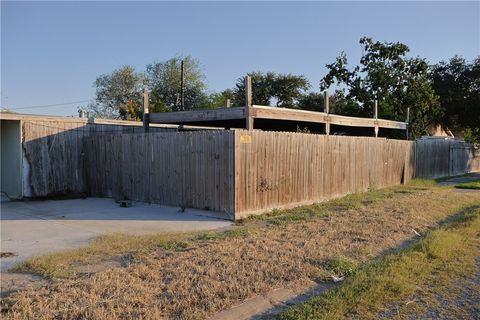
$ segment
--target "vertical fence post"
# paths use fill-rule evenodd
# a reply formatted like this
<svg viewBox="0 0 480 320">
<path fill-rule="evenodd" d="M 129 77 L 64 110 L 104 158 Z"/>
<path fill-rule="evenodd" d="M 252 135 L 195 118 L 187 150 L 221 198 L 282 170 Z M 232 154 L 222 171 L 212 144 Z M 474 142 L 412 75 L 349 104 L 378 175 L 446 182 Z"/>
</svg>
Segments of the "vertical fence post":
<svg viewBox="0 0 480 320">
<path fill-rule="evenodd" d="M 328 116 L 330 112 L 329 107 L 329 96 L 328 91 L 324 91 L 324 97 L 323 101 L 324 113 L 326 113 L 325 130 L 325 134 L 328 135 L 330 134 L 330 123 L 329 116 Z"/>
<path fill-rule="evenodd" d="M 375 123 L 374 127 L 375 137 L 378 137 L 379 128 L 378 123 L 378 101 L 376 100 L 374 100 L 374 115 Z"/>
<path fill-rule="evenodd" d="M 410 107 L 407 108 L 406 119 L 406 138 L 408 141 L 409 137 L 409 125 L 410 111 Z"/>
<path fill-rule="evenodd" d="M 142 116 L 144 132 L 149 132 L 149 125 L 150 121 L 149 114 L 149 95 L 147 90 L 145 87 L 143 97 L 143 118 Z"/>
<path fill-rule="evenodd" d="M 246 127 L 247 130 L 253 130 L 253 126 L 252 107 L 252 88 L 251 77 L 246 75 L 245 80 L 245 102 L 246 106 L 245 107 Z"/>
</svg>

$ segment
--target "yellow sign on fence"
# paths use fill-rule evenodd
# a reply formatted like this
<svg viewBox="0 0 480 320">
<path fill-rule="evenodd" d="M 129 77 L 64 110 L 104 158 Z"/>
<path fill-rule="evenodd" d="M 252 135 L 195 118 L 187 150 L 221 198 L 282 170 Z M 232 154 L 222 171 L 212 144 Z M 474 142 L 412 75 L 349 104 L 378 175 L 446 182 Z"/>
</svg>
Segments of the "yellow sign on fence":
<svg viewBox="0 0 480 320">
<path fill-rule="evenodd" d="M 252 142 L 252 136 L 250 135 L 240 135 L 240 143 L 245 144 L 251 144 Z"/>
</svg>

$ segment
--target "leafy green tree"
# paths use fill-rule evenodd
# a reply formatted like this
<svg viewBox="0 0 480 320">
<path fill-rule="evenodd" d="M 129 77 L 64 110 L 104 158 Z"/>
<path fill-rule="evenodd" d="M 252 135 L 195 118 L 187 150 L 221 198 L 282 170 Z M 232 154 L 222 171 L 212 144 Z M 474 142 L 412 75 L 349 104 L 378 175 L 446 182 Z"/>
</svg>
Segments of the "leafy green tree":
<svg viewBox="0 0 480 320">
<path fill-rule="evenodd" d="M 230 98 L 232 104 L 234 97 L 233 90 L 229 89 L 227 89 L 221 92 L 213 92 L 205 96 L 204 101 L 200 104 L 200 109 L 213 109 L 226 107 L 227 102 Z"/>
<path fill-rule="evenodd" d="M 469 127 L 463 130 L 463 132 L 465 141 L 471 143 L 480 144 L 480 127 Z"/>
<path fill-rule="evenodd" d="M 99 76 L 94 83 L 96 90 L 96 103 L 87 105 L 87 107 L 93 116 L 104 118 L 120 118 L 125 119 L 129 118 L 137 120 L 141 118 L 142 110 L 142 92 L 144 79 L 142 74 L 135 71 L 134 67 L 126 65 L 110 73 Z"/>
<path fill-rule="evenodd" d="M 247 75 L 251 77 L 252 85 L 252 103 L 260 105 L 270 105 L 274 100 L 277 107 L 296 107 L 298 101 L 305 92 L 310 86 L 310 84 L 304 76 L 298 76 L 290 74 L 278 74 L 271 72 L 264 73 L 260 72 L 252 72 Z M 238 78 L 235 90 L 234 91 L 235 105 L 241 106 L 245 105 L 245 87 L 244 78 Z"/>
<path fill-rule="evenodd" d="M 175 57 L 163 62 L 155 62 L 146 66 L 145 78 L 149 89 L 151 93 L 151 102 L 153 110 L 166 111 L 180 111 L 181 73 L 181 61 L 184 60 L 184 95 L 185 109 L 190 110 L 200 108 L 205 98 L 205 92 L 206 86 L 204 82 L 205 77 L 200 68 L 199 62 L 190 56 L 184 57 Z"/>
<path fill-rule="evenodd" d="M 474 142 L 480 142 L 480 56 L 469 63 L 463 58 L 459 56 L 455 56 L 447 62 L 443 61 L 431 67 L 431 80 L 436 93 L 439 97 L 440 105 L 444 112 L 440 122 L 443 127 L 451 130 L 456 135 L 462 133 L 465 135 L 465 139 Z"/>
<path fill-rule="evenodd" d="M 360 111 L 357 104 L 353 103 L 346 99 L 343 91 L 339 90 L 331 96 L 329 98 L 329 103 L 330 113 L 345 115 L 359 116 L 363 116 Z M 320 112 L 324 112 L 324 101 L 323 94 L 315 92 L 309 92 L 309 93 L 302 95 L 299 100 L 297 106 L 298 109 Z"/>
<path fill-rule="evenodd" d="M 269 72 L 265 74 L 261 72 L 253 72 L 246 74 L 251 77 L 252 85 L 252 103 L 260 105 L 269 105 L 272 97 L 272 83 L 275 76 L 274 72 Z M 235 106 L 245 106 L 245 84 L 243 76 L 237 80 L 236 86 L 234 90 L 234 102 Z"/>
<path fill-rule="evenodd" d="M 314 92 L 309 92 L 309 93 L 302 95 L 298 100 L 297 108 L 305 110 L 315 111 L 319 112 L 323 112 L 324 108 L 323 103 L 324 99 L 322 94 Z"/>
<path fill-rule="evenodd" d="M 336 102 L 335 111 L 343 114 L 369 117 L 373 116 L 373 102 L 377 99 L 379 107 L 379 117 L 401 121 L 405 121 L 406 111 L 410 106 L 410 131 L 413 137 L 418 137 L 427 133 L 428 126 L 438 122 L 443 114 L 429 78 L 429 68 L 427 62 L 419 57 L 413 58 L 406 58 L 409 48 L 403 43 L 374 42 L 371 38 L 364 37 L 359 40 L 364 53 L 360 60 L 360 64 L 351 69 L 347 67 L 348 63 L 346 54 L 342 52 L 333 63 L 325 65 L 329 71 L 320 83 L 320 89 L 324 90 L 335 84 L 339 88 L 335 92 Z"/>
<path fill-rule="evenodd" d="M 336 90 L 332 96 L 330 96 L 330 113 L 342 115 L 345 115 L 359 117 L 365 117 L 370 116 L 370 111 L 368 105 L 364 110 L 358 103 L 347 97 L 344 89 L 339 89 L 341 90 Z"/>
<path fill-rule="evenodd" d="M 272 96 L 276 101 L 276 107 L 295 107 L 297 103 L 299 98 L 309 89 L 310 85 L 307 79 L 303 76 L 298 76 L 290 74 L 275 74 L 273 80 L 271 84 L 271 92 Z"/>
</svg>

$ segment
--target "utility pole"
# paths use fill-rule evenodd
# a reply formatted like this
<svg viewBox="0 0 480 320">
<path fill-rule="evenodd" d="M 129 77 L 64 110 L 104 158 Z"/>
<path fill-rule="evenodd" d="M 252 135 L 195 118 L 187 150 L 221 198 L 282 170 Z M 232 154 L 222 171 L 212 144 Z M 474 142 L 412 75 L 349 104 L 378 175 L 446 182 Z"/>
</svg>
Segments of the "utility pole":
<svg viewBox="0 0 480 320">
<path fill-rule="evenodd" d="M 375 137 L 378 137 L 379 128 L 378 123 L 378 101 L 376 100 L 374 100 L 374 115 L 375 123 L 374 127 Z"/>
<path fill-rule="evenodd" d="M 410 112 L 410 107 L 407 107 L 406 120 L 406 138 L 408 141 L 409 137 L 409 128 Z"/>
<path fill-rule="evenodd" d="M 251 77 L 247 75 L 244 79 L 245 93 L 245 101 L 246 129 L 249 130 L 253 130 L 253 120 L 254 122 L 252 115 L 252 86 Z"/>
<path fill-rule="evenodd" d="M 184 97 L 184 61 L 182 58 L 181 63 L 181 82 L 180 99 L 180 107 L 183 112 L 185 110 Z"/>
</svg>

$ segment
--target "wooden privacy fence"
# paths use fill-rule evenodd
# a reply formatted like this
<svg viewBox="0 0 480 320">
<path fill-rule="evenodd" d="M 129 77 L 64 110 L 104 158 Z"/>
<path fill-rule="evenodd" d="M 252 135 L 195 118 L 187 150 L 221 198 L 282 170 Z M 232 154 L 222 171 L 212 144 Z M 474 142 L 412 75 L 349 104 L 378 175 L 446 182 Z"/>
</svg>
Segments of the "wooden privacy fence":
<svg viewBox="0 0 480 320">
<path fill-rule="evenodd" d="M 235 131 L 235 217 L 240 218 L 246 215 L 271 209 L 292 206 L 320 201 L 359 191 L 364 191 L 372 187 L 381 187 L 399 184 L 411 179 L 414 172 L 414 156 L 413 141 L 389 140 L 380 138 L 331 136 L 283 132 Z"/>
<path fill-rule="evenodd" d="M 22 121 L 22 172 L 23 186 L 28 188 L 23 197 L 43 197 L 72 194 L 86 194 L 91 196 L 108 197 L 211 210 L 226 213 L 225 217 L 236 219 L 266 210 L 320 201 L 371 188 L 389 186 L 406 182 L 413 177 L 432 178 L 457 175 L 480 170 L 480 152 L 473 145 L 450 139 L 431 138 L 414 141 L 394 140 L 380 138 L 325 135 L 251 130 L 199 130 L 179 132 L 178 127 L 151 126 L 147 134 L 140 124 L 130 122 L 94 120 L 20 117 L 2 115 L 2 119 Z"/>
<path fill-rule="evenodd" d="M 474 148 L 473 144 L 467 144 L 460 141 L 449 141 L 450 152 L 449 153 L 449 161 L 450 165 L 449 172 L 449 176 L 453 176 L 463 174 L 470 172 L 480 171 L 480 150 Z"/>
<path fill-rule="evenodd" d="M 372 188 L 396 185 L 407 182 L 414 177 L 437 177 L 480 170 L 480 157 L 471 145 L 451 140 L 428 139 L 416 141 L 392 140 L 382 138 L 333 136 L 299 133 L 234 130 L 96 135 L 83 137 L 83 151 L 85 155 L 85 185 L 89 195 L 141 201 L 161 204 L 210 210 L 224 213 L 226 218 L 237 219 L 274 208 L 288 207 L 317 202 Z"/>
<path fill-rule="evenodd" d="M 234 192 L 233 167 L 234 131 L 205 131 L 170 133 L 128 134 L 86 137 L 84 143 L 87 164 L 87 182 L 89 194 L 94 196 L 136 200 L 174 206 L 198 208 L 226 213 L 230 219 L 234 219 Z"/>
<path fill-rule="evenodd" d="M 330 136 L 296 133 L 229 130 L 171 133 L 128 134 L 84 137 L 84 148 L 86 156 L 87 190 L 91 196 L 122 198 L 162 204 L 219 211 L 227 214 L 229 218 L 238 219 L 246 215 L 271 209 L 315 202 L 371 188 L 393 185 L 408 181 L 414 174 L 414 142 L 361 137 Z"/>
</svg>

